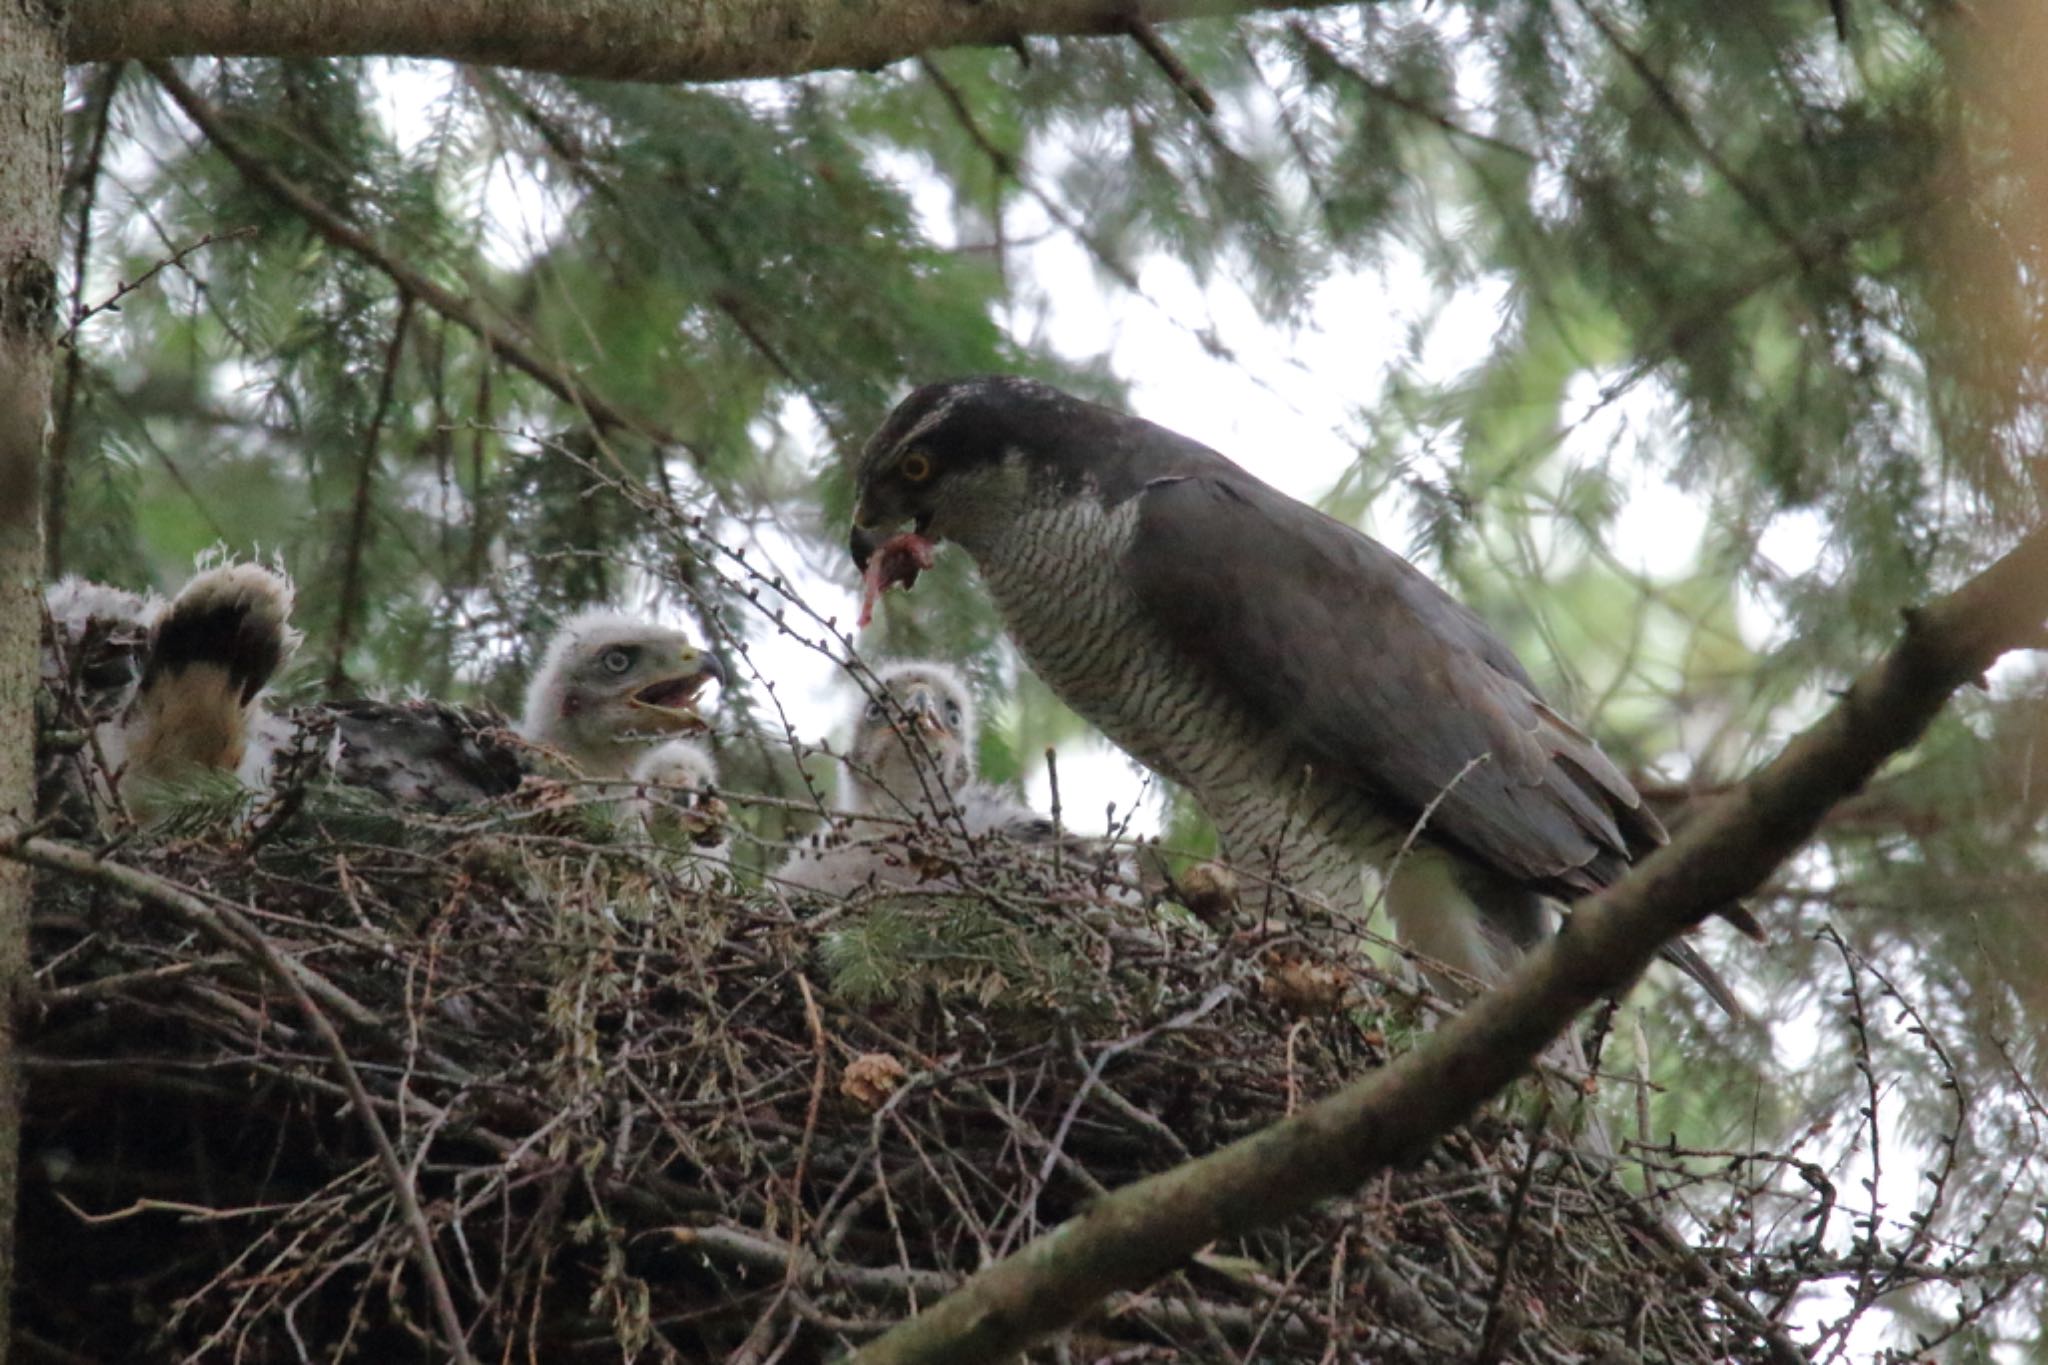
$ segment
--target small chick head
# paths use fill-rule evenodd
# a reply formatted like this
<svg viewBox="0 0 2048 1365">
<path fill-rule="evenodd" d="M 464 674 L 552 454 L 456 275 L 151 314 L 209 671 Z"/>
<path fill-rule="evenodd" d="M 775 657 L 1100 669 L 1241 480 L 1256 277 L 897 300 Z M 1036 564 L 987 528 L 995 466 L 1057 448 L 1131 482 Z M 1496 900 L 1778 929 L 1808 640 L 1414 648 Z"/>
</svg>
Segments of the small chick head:
<svg viewBox="0 0 2048 1365">
<path fill-rule="evenodd" d="M 959 671 L 936 661 L 903 661 L 878 670 L 879 690 L 861 702 L 847 759 L 847 806 L 857 812 L 901 815 L 929 808 L 965 788 L 976 772 L 977 719 L 971 692 Z"/>
<path fill-rule="evenodd" d="M 659 840 L 677 845 L 687 844 L 706 851 L 723 848 L 728 836 L 728 808 L 715 792 L 718 776 L 715 760 L 699 744 L 674 739 L 647 751 L 632 768 L 632 778 L 646 789 L 635 803 L 649 834 Z"/>
<path fill-rule="evenodd" d="M 586 612 L 566 622 L 554 636 L 529 687 L 520 730 L 527 738 L 562 751 L 592 777 L 625 777 L 646 746 L 674 735 L 700 733 L 707 727 L 696 709 L 698 695 L 709 680 L 726 681 L 716 658 L 694 646 L 682 632 L 617 612 Z"/>
</svg>

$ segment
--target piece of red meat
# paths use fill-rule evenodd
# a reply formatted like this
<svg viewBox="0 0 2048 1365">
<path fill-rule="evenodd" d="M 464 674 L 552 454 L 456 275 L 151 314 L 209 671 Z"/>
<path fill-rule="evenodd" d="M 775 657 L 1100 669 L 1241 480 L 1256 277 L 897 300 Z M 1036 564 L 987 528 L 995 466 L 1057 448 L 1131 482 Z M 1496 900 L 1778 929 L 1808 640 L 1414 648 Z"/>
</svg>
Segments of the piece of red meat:
<svg viewBox="0 0 2048 1365">
<path fill-rule="evenodd" d="M 863 576 L 863 592 L 858 624 L 864 628 L 870 623 L 875 605 L 883 593 L 893 585 L 900 584 L 907 589 L 913 586 L 920 572 L 934 566 L 934 543 L 916 532 L 903 532 L 886 541 L 872 553 Z"/>
</svg>

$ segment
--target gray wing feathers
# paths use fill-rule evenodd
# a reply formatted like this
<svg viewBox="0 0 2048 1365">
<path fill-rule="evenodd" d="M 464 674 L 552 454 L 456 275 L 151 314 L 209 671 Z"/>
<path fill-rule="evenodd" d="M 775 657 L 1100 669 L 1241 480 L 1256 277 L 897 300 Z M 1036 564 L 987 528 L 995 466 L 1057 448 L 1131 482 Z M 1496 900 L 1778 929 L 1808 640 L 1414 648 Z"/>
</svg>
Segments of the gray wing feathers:
<svg viewBox="0 0 2048 1365">
<path fill-rule="evenodd" d="M 1144 489 L 1128 566 L 1138 593 L 1186 651 L 1192 665 L 1213 671 L 1258 719 L 1286 730 L 1321 774 L 1374 790 L 1396 819 L 1413 820 L 1436 801 L 1427 826 L 1432 836 L 1512 877 L 1566 894 L 1590 891 L 1613 880 L 1636 852 L 1664 841 L 1664 831 L 1626 779 L 1586 736 L 1545 705 L 1517 660 L 1478 618 L 1402 559 L 1365 536 L 1235 471 L 1156 480 Z"/>
</svg>

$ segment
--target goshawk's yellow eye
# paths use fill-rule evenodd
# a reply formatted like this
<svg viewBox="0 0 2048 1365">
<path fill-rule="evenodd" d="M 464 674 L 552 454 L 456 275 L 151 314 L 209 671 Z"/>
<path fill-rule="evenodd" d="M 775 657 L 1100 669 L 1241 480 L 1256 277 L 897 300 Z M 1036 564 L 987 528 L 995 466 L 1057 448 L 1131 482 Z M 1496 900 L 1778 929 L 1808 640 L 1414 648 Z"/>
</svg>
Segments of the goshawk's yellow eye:
<svg viewBox="0 0 2048 1365">
<path fill-rule="evenodd" d="M 933 464 L 929 456 L 923 452 L 914 450 L 904 456 L 898 467 L 903 478 L 910 482 L 920 483 L 929 478 L 933 471 Z"/>
</svg>

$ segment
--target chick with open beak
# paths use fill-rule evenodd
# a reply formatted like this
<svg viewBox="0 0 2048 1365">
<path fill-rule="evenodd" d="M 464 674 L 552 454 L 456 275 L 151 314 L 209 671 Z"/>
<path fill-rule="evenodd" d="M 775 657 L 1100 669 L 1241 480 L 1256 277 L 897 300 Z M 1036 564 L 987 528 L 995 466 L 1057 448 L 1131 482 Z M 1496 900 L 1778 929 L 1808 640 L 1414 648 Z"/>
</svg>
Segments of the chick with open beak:
<svg viewBox="0 0 2048 1365">
<path fill-rule="evenodd" d="M 616 612 L 592 611 L 571 618 L 555 634 L 528 690 L 520 731 L 525 738 L 558 749 L 591 777 L 627 777 L 647 747 L 677 736 L 702 733 L 708 727 L 697 708 L 700 693 L 710 681 L 726 682 L 725 670 L 715 657 L 693 645 L 682 632 Z"/>
</svg>

